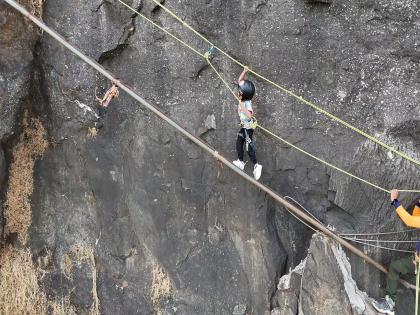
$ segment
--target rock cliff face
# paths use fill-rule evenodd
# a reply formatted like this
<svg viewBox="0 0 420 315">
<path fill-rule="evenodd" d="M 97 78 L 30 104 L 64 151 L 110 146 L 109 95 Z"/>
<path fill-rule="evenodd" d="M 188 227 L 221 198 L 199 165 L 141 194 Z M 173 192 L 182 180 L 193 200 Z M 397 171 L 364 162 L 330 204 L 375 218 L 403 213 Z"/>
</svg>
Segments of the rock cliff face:
<svg viewBox="0 0 420 315">
<path fill-rule="evenodd" d="M 279 277 L 307 256 L 311 232 L 260 192 L 237 177 L 122 93 L 106 112 L 98 110 L 95 94 L 101 95 L 110 84 L 46 35 L 42 34 L 5 4 L 0 2 L 0 186 L 4 200 L 12 192 L 20 196 L 22 185 L 11 185 L 13 165 L 19 158 L 16 148 L 29 139 L 20 136 L 25 128 L 24 111 L 35 130 L 28 135 L 44 135 L 50 146 L 35 164 L 25 163 L 33 177 L 26 194 L 31 203 L 23 209 L 31 218 L 26 242 L 25 229 L 9 231 L 6 222 L 0 218 L 0 232 L 5 226 L 3 258 L 16 259 L 30 265 L 27 274 L 38 277 L 35 300 L 53 312 L 103 314 L 267 314 L 286 303 L 294 304 L 279 314 L 297 314 L 296 300 L 304 314 L 333 314 L 312 311 L 312 303 L 331 295 L 351 314 L 355 312 L 343 282 L 343 266 L 337 264 L 337 250 L 318 240 L 312 243 L 313 249 L 321 246 L 319 259 L 309 253 L 305 270 L 326 275 L 319 291 L 309 280 L 301 293 L 283 297 L 275 292 Z M 182 1 L 166 0 L 165 4 L 214 42 L 254 69 L 384 141 L 419 159 L 418 106 L 415 101 L 419 88 L 418 20 L 420 11 L 416 1 L 379 2 L 375 1 L 236 0 L 232 1 L 208 0 Z M 41 2 L 30 0 L 23 3 L 70 42 L 111 71 L 163 111 L 224 154 L 235 159 L 234 144 L 238 127 L 235 101 L 205 62 L 115 1 L 45 1 L 41 10 Z M 388 196 L 337 173 L 257 132 L 257 157 L 264 167 L 261 181 L 280 193 L 297 199 L 326 224 L 331 224 L 340 232 L 394 230 L 402 227 L 388 204 Z M 257 86 L 255 109 L 260 123 L 312 153 L 387 188 L 398 187 L 417 188 L 417 170 L 412 164 L 392 155 L 256 78 L 252 78 Z M 149 0 L 135 0 L 128 3 L 202 52 L 208 49 L 205 43 L 189 32 Z M 360 288 L 376 298 L 380 295 L 381 275 L 351 256 L 352 273 Z M 229 82 L 237 79 L 241 69 L 217 53 L 213 62 Z M 386 264 L 393 256 L 387 252 L 365 248 Z M 1 218 L 15 215 L 14 207 L 4 206 Z M 408 204 L 415 196 L 405 195 L 401 198 Z M 327 272 L 330 265 L 337 271 L 337 277 Z M 34 160 L 38 154 L 28 152 L 27 158 Z M 337 284 L 334 291 L 328 291 L 332 283 Z"/>
<path fill-rule="evenodd" d="M 349 261 L 341 247 L 327 239 L 319 235 L 314 235 L 308 253 L 308 257 L 294 269 L 280 279 L 277 292 L 274 296 L 273 301 L 275 307 L 271 313 L 272 315 L 283 314 L 320 314 L 324 315 L 333 314 L 360 314 L 373 315 L 378 314 L 371 305 L 371 301 L 366 294 L 358 289 L 357 285 L 352 277 L 351 267 Z"/>
</svg>

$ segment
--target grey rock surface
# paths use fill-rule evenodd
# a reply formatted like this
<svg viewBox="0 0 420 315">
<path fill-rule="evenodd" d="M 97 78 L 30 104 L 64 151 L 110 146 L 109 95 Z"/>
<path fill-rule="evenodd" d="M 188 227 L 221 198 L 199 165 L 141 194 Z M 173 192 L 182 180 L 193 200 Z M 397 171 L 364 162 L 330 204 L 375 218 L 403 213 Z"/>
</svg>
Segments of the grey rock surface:
<svg viewBox="0 0 420 315">
<path fill-rule="evenodd" d="M 287 274 L 280 278 L 275 295 L 273 296 L 272 303 L 273 310 L 271 315 L 276 314 L 294 315 L 298 314 L 299 299 L 301 287 L 302 274 L 304 270 L 305 266 L 306 260 L 304 260 L 296 267 Z"/>
<path fill-rule="evenodd" d="M 24 20 L 20 14 L 16 12 L 3 2 L 0 2 L 0 235 L 3 235 L 3 209 L 4 181 L 6 177 L 7 163 L 5 159 L 4 150 L 8 148 L 8 144 L 18 132 L 18 116 L 23 106 L 29 106 L 28 98 L 33 84 L 32 80 L 33 54 L 35 43 L 38 37 L 38 32 L 29 22 Z M 30 1 L 25 1 L 20 2 L 27 5 Z M 0 244 L 4 243 L 3 242 L 0 236 Z"/>
<path fill-rule="evenodd" d="M 365 293 L 359 290 L 356 283 L 352 277 L 351 267 L 349 261 L 341 247 L 325 237 L 318 235 L 314 235 L 312 240 L 301 281 L 301 288 L 299 296 L 299 314 L 321 314 L 325 315 L 342 314 L 369 314 L 374 315 L 378 314 L 371 305 L 371 301 Z"/>
<path fill-rule="evenodd" d="M 0 144 L 0 192 L 3 191 L 4 182 L 6 178 L 6 174 L 7 170 L 6 162 L 4 152 L 2 147 Z M 3 233 L 3 227 L 4 225 L 3 220 L 4 222 L 3 216 L 3 212 L 4 211 L 0 210 L 0 235 L 4 234 Z M 3 200 L 4 199 L 0 197 L 0 209 L 2 209 Z M 0 242 L 1 244 L 1 240 L 0 238 Z"/>
<path fill-rule="evenodd" d="M 7 170 L 5 157 L 4 152 L 4 151 L 1 145 L 0 146 L 0 190 L 2 189 L 4 181 L 6 178 L 6 174 Z"/>
<path fill-rule="evenodd" d="M 32 82 L 32 72 L 33 52 L 35 43 L 38 37 L 37 31 L 29 22 L 24 20 L 20 14 L 16 12 L 3 2 L 0 5 L 0 123 L 0 143 L 3 143 L 15 134 L 17 130 L 18 114 L 24 102 L 29 95 Z M 22 4 L 28 5 L 31 1 L 22 1 Z"/>
<path fill-rule="evenodd" d="M 280 279 L 273 301 L 274 308 L 272 313 L 293 315 L 314 314 L 330 315 L 337 314 L 369 314 L 374 315 L 378 314 L 371 305 L 372 299 L 368 298 L 367 294 L 359 290 L 357 285 L 353 278 L 350 263 L 345 253 L 339 245 L 319 234 L 315 234 L 312 239 L 306 260 L 302 262 L 294 269 Z"/>
<path fill-rule="evenodd" d="M 159 310 L 181 314 L 231 314 L 236 305 L 244 304 L 253 315 L 270 312 L 277 279 L 290 267 L 294 267 L 306 256 L 312 233 L 271 200 L 230 172 L 122 93 L 105 112 L 98 109 L 95 94 L 100 95 L 111 85 L 45 34 L 34 50 L 36 31 L 27 32 L 25 21 L 0 3 L 0 67 L 0 140 L 10 139 L 16 131 L 17 115 L 22 107 L 32 108 L 43 117 L 53 146 L 36 165 L 30 245 L 35 253 L 46 248 L 56 253 L 57 259 L 73 245 L 82 241 L 94 248 L 97 292 L 103 314 L 145 314 Z M 415 158 L 419 158 L 418 107 L 414 99 L 420 89 L 418 39 L 420 10 L 415 2 L 335 1 L 328 5 L 292 0 L 178 1 L 166 0 L 165 4 L 213 41 L 259 72 Z M 236 102 L 204 61 L 198 58 L 115 1 L 56 1 L 44 2 L 43 20 L 88 55 L 95 59 L 167 114 L 227 156 L 236 159 L 234 147 L 238 125 Z M 359 232 L 402 229 L 402 225 L 389 207 L 388 196 L 323 166 L 257 131 L 257 157 L 264 167 L 261 181 L 283 195 L 290 195 L 326 224 L 334 225 L 338 232 Z M 252 77 L 258 89 L 254 105 L 259 122 L 292 142 L 322 158 L 385 187 L 417 188 L 417 168 L 326 118 L 298 101 Z M 314 251 L 308 257 L 311 273 L 319 273 L 318 279 L 304 274 L 307 296 L 317 295 L 327 303 L 341 299 L 338 314 L 353 311 L 332 249 L 320 241 L 312 244 Z M 200 51 L 206 52 L 208 46 L 149 0 L 128 2 L 147 16 L 184 39 Z M 351 257 L 354 277 L 364 290 L 378 297 L 378 272 L 367 272 L 364 263 Z M 212 61 L 229 82 L 236 80 L 241 69 L 219 54 Z M 87 292 L 78 291 L 70 301 L 82 310 L 92 301 Z M 51 292 L 60 295 L 58 277 L 51 276 L 44 281 Z M 386 252 L 370 250 L 377 259 L 386 263 L 393 257 Z M 81 283 L 91 283 L 94 278 L 75 268 Z M 324 248 L 328 254 L 319 258 L 323 265 L 316 264 L 313 254 Z M 309 311 L 311 299 L 301 303 L 306 314 L 322 314 Z M 413 195 L 402 195 L 402 202 L 409 204 Z M 162 268 L 164 276 L 156 278 L 156 266 Z M 315 279 L 325 285 L 315 292 Z M 56 264 L 53 275 L 60 275 L 60 265 Z M 329 274 L 324 268 L 328 266 L 338 272 Z M 160 292 L 159 285 L 172 289 Z M 331 284 L 339 291 L 327 291 Z M 245 172 L 252 173 L 248 164 Z"/>
</svg>

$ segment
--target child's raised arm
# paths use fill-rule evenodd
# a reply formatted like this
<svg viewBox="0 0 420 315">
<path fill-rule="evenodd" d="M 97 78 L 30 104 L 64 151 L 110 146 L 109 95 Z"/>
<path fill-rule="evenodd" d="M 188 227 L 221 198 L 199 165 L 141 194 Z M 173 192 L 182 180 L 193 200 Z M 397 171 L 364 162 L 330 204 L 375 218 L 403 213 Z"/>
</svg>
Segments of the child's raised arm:
<svg viewBox="0 0 420 315">
<path fill-rule="evenodd" d="M 246 80 L 246 75 L 249 70 L 248 66 L 245 66 L 241 74 L 238 79 L 238 83 L 239 85 L 241 81 Z"/>
</svg>

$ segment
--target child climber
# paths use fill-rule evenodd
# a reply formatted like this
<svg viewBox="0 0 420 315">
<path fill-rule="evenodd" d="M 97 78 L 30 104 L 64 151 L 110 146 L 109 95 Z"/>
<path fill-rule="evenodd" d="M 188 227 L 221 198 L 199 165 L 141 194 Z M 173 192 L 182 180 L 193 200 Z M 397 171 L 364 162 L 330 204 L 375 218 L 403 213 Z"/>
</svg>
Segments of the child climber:
<svg viewBox="0 0 420 315">
<path fill-rule="evenodd" d="M 248 70 L 248 67 L 245 66 L 238 80 L 239 90 L 239 97 L 240 101 L 238 107 L 238 112 L 241 124 L 241 128 L 238 133 L 236 144 L 236 148 L 238 156 L 238 160 L 233 161 L 233 164 L 244 171 L 245 163 L 243 160 L 244 156 L 244 151 L 243 147 L 245 143 L 246 145 L 249 157 L 254 165 L 253 175 L 256 180 L 260 180 L 262 169 L 262 165 L 258 164 L 252 139 L 254 129 L 253 128 L 253 114 L 252 103 L 251 101 L 255 93 L 255 86 L 251 81 L 246 79 Z"/>
</svg>

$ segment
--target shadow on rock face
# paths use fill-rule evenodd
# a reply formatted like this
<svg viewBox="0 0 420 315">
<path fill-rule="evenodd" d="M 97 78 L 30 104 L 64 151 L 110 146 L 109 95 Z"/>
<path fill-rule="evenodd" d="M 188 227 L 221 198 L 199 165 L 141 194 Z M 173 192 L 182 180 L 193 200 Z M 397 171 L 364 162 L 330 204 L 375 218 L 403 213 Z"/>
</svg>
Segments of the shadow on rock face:
<svg viewBox="0 0 420 315">
<path fill-rule="evenodd" d="M 4 152 L 1 146 L 0 147 L 0 191 L 2 188 L 2 186 L 6 176 L 6 162 L 4 154 Z"/>
<path fill-rule="evenodd" d="M 307 0 L 308 3 L 315 4 L 332 4 L 333 2 L 333 0 Z"/>
</svg>

